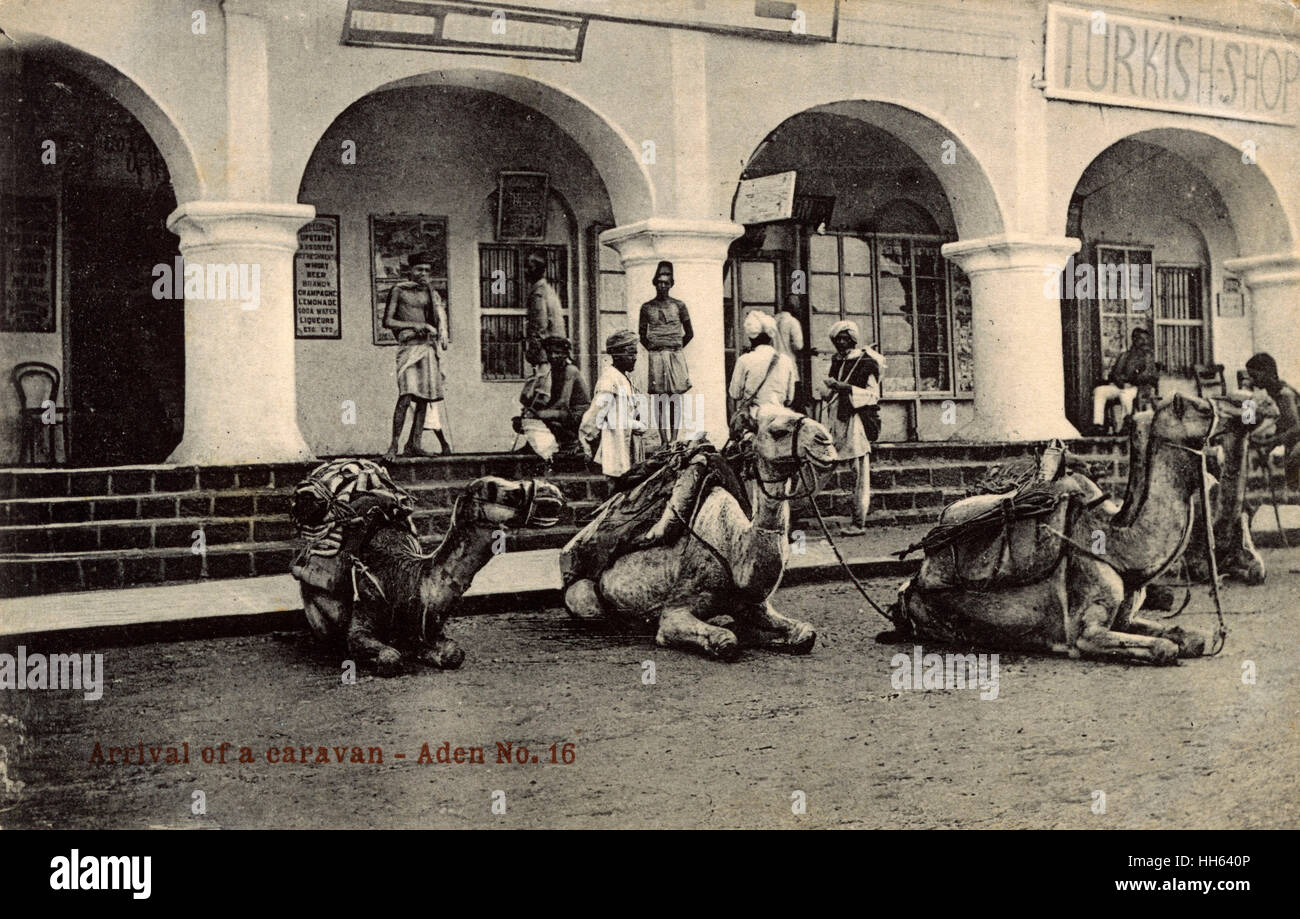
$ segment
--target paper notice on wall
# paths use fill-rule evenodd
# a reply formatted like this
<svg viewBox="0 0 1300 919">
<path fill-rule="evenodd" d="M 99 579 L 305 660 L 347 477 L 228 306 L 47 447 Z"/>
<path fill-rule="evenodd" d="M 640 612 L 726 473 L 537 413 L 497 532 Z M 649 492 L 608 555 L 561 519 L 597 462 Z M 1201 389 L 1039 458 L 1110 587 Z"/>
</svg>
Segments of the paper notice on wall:
<svg viewBox="0 0 1300 919">
<path fill-rule="evenodd" d="M 341 307 L 339 279 L 339 220 L 337 216 L 319 216 L 299 230 L 299 246 L 294 265 L 295 307 L 295 337 L 301 339 L 327 338 L 336 339 L 341 338 Z"/>
<path fill-rule="evenodd" d="M 794 170 L 773 175 L 741 180 L 734 206 L 733 220 L 744 225 L 750 225 L 789 219 L 793 214 L 795 190 L 797 174 Z"/>
</svg>

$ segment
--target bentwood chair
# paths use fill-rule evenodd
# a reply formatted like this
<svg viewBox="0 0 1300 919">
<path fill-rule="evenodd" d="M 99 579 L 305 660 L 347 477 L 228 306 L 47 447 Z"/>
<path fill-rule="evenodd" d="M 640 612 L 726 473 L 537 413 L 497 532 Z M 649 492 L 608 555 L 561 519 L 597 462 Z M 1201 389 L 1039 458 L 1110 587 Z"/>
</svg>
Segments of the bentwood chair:
<svg viewBox="0 0 1300 919">
<path fill-rule="evenodd" d="M 58 404 L 60 373 L 56 367 L 40 361 L 25 361 L 15 365 L 11 378 L 18 394 L 19 404 L 20 449 L 19 464 L 37 464 L 37 442 L 44 440 L 44 463 L 57 464 L 54 433 L 58 427 L 66 462 L 66 432 L 63 428 L 66 417 L 66 409 Z"/>
</svg>

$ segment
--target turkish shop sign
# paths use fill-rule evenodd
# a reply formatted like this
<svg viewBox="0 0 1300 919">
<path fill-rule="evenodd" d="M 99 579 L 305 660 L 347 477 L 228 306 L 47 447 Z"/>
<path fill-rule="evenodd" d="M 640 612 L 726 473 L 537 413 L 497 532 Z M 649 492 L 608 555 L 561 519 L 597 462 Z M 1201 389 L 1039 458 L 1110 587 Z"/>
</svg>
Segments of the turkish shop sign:
<svg viewBox="0 0 1300 919">
<path fill-rule="evenodd" d="M 1044 94 L 1053 98 L 1290 125 L 1295 125 L 1300 111 L 1300 50 L 1286 42 L 1251 35 L 1220 31 L 1050 4 L 1048 10 Z"/>
</svg>

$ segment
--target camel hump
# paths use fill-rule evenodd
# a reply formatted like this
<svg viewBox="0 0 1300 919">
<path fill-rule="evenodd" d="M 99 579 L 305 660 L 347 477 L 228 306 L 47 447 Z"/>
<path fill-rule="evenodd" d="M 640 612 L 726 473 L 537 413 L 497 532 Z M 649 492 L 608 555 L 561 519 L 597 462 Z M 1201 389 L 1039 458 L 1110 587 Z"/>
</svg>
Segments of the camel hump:
<svg viewBox="0 0 1300 919">
<path fill-rule="evenodd" d="M 1013 494 L 977 496 L 960 501 L 946 509 L 940 523 L 923 541 L 925 556 L 917 584 L 925 589 L 1010 587 L 1036 582 L 1047 577 L 1059 564 L 1068 546 L 1061 534 L 1066 534 L 1073 516 L 1083 505 L 1076 484 L 1061 480 L 1035 489 L 1028 501 L 1022 493 L 1018 505 Z"/>
</svg>

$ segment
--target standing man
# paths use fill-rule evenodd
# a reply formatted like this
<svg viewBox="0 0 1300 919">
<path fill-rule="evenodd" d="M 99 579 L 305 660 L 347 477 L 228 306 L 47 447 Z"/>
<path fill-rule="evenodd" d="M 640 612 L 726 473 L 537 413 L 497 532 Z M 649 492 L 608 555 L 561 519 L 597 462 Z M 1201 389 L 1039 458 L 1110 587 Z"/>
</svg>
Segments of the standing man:
<svg viewBox="0 0 1300 919">
<path fill-rule="evenodd" d="M 804 338 L 800 314 L 800 304 L 796 295 L 791 295 L 787 301 L 784 310 L 776 315 L 775 320 L 776 331 L 772 343 L 777 352 L 789 358 L 794 368 L 795 395 L 790 402 L 790 406 L 802 411 L 806 398 L 803 387 L 799 385 L 801 378 L 799 368 L 804 346 Z"/>
<path fill-rule="evenodd" d="M 421 437 L 426 424 L 426 416 L 440 443 L 443 455 L 451 453 L 451 447 L 444 435 L 440 421 L 438 404 L 444 397 L 439 351 L 448 349 L 450 343 L 446 310 L 442 298 L 432 286 L 433 270 L 431 257 L 426 253 L 415 253 L 408 258 L 410 280 L 399 282 L 390 291 L 385 311 L 384 326 L 397 335 L 396 372 L 399 394 L 393 417 L 392 441 L 383 458 L 390 463 L 398 454 L 400 437 L 410 407 L 414 407 L 411 427 L 403 456 L 432 456 L 421 447 Z"/>
<path fill-rule="evenodd" d="M 852 524 L 841 531 L 843 535 L 862 535 L 870 502 L 869 460 L 872 440 L 879 436 L 880 427 L 879 402 L 883 359 L 870 350 L 858 348 L 860 330 L 854 322 L 846 320 L 833 324 L 829 337 L 836 350 L 831 362 L 830 373 L 819 389 L 819 397 L 825 400 L 828 425 L 839 459 L 850 461 L 855 471 L 855 484 L 852 495 Z"/>
<path fill-rule="evenodd" d="M 525 360 L 535 368 L 539 368 L 546 363 L 545 338 L 567 338 L 560 298 L 547 277 L 547 256 L 543 250 L 531 250 L 525 258 L 525 279 L 529 286 L 527 297 Z"/>
<path fill-rule="evenodd" d="M 668 445 L 676 440 L 682 421 L 682 395 L 692 387 L 683 350 L 693 337 L 693 331 L 686 303 L 668 296 L 673 283 L 673 264 L 669 261 L 660 261 L 653 279 L 656 298 L 641 305 L 639 317 L 639 338 L 648 353 L 648 390 L 661 445 Z"/>
<path fill-rule="evenodd" d="M 603 369 L 595 385 L 591 403 L 580 423 L 579 437 L 588 458 L 600 460 L 603 473 L 617 485 L 619 478 L 642 459 L 641 435 L 646 431 L 646 423 L 640 418 L 638 392 L 628 376 L 635 367 L 637 355 L 637 336 L 629 330 L 620 330 L 608 336 L 605 351 L 612 357 L 612 364 Z"/>
<path fill-rule="evenodd" d="M 557 453 L 576 454 L 579 449 L 578 437 L 579 425 L 591 401 L 580 372 L 571 359 L 571 343 L 565 338 L 549 337 L 543 342 L 550 363 L 526 383 L 520 397 L 522 413 L 515 420 L 515 431 L 523 435 L 532 449 L 549 464 Z"/>
<path fill-rule="evenodd" d="M 1278 416 L 1271 431 L 1265 429 L 1258 432 L 1259 437 L 1251 436 L 1251 442 L 1269 452 L 1279 446 L 1284 448 L 1284 472 L 1286 487 L 1292 490 L 1300 490 L 1300 395 L 1294 387 L 1280 379 L 1275 360 L 1270 354 L 1261 352 L 1254 355 L 1247 361 L 1246 366 L 1252 385 L 1265 390 L 1277 406 Z"/>
<path fill-rule="evenodd" d="M 1130 348 L 1119 355 L 1112 369 L 1108 380 L 1094 389 L 1094 403 L 1093 424 L 1101 428 L 1104 424 L 1107 405 L 1113 400 L 1119 399 L 1125 424 L 1133 412 L 1135 403 L 1141 404 L 1154 400 L 1159 377 L 1152 346 L 1151 335 L 1147 329 L 1139 327 L 1132 332 Z"/>
<path fill-rule="evenodd" d="M 733 428 L 744 427 L 753 430 L 758 406 L 766 403 L 789 407 L 794 397 L 797 377 L 792 360 L 774 347 L 774 336 L 780 335 L 776 321 L 766 313 L 754 309 L 746 315 L 743 325 L 744 332 L 750 343 L 750 348 L 737 359 L 727 393 L 732 401 L 732 437 L 741 433 Z"/>
</svg>

